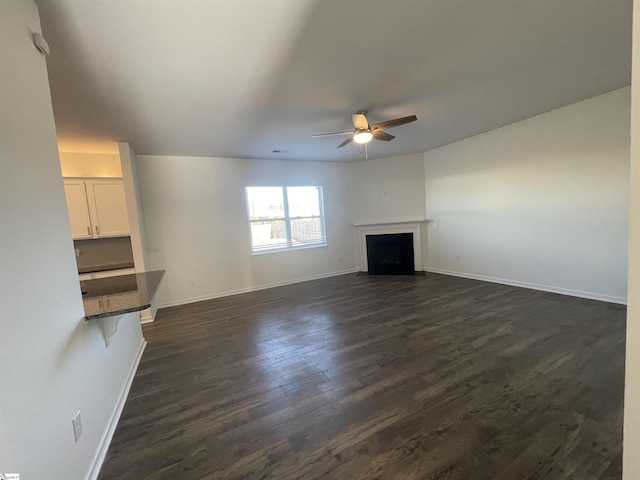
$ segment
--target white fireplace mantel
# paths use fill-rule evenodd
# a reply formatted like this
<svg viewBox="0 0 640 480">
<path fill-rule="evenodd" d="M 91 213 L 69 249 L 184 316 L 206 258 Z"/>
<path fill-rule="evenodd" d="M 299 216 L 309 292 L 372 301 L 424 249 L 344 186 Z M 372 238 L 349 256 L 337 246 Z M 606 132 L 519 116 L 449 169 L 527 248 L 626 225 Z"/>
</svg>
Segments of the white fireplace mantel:
<svg viewBox="0 0 640 480">
<path fill-rule="evenodd" d="M 359 241 L 358 244 L 359 248 L 358 257 L 360 260 L 360 271 L 364 272 L 368 271 L 367 250 L 366 239 L 367 235 L 378 235 L 404 233 L 413 233 L 414 265 L 416 271 L 422 271 L 422 270 L 421 225 L 425 220 L 421 219 L 421 220 L 392 222 L 370 223 L 359 223 L 354 225 L 358 232 Z"/>
</svg>

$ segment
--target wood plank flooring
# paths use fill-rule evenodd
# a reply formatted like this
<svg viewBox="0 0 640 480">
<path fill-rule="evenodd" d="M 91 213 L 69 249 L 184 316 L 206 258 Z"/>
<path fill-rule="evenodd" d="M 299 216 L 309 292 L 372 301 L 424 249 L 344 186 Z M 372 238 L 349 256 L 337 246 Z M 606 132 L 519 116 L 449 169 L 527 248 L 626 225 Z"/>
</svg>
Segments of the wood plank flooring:
<svg viewBox="0 0 640 480">
<path fill-rule="evenodd" d="M 143 479 L 289 479 L 606 480 L 621 479 L 623 385 L 626 311 L 623 306 L 429 273 L 414 277 L 376 277 L 348 275 L 160 310 L 154 323 L 143 327 L 148 344 L 100 476 L 102 480 Z"/>
</svg>

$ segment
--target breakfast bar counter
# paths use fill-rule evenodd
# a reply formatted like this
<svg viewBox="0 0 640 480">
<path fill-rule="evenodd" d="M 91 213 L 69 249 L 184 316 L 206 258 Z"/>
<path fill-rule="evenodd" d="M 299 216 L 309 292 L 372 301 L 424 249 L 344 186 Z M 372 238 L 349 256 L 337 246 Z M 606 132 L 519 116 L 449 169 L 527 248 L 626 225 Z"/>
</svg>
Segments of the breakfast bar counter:
<svg viewBox="0 0 640 480">
<path fill-rule="evenodd" d="M 144 310 L 151 307 L 152 300 L 162 279 L 165 272 L 163 269 L 154 271 L 81 281 L 81 285 L 86 321 Z"/>
</svg>

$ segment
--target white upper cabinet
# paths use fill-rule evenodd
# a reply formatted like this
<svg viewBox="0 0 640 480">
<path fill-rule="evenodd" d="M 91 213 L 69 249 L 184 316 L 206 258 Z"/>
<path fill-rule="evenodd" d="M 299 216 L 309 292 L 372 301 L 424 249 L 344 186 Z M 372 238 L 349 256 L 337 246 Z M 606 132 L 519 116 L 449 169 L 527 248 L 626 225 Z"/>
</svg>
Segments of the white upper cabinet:
<svg viewBox="0 0 640 480">
<path fill-rule="evenodd" d="M 126 205 L 126 200 L 123 181 L 119 179 L 64 179 L 65 189 L 73 239 L 113 237 L 129 235 L 129 226 Z"/>
<path fill-rule="evenodd" d="M 72 237 L 75 239 L 83 239 L 92 238 L 92 231 L 84 180 L 80 180 L 64 179 L 64 186 L 67 203 L 68 213 L 71 226 Z"/>
<path fill-rule="evenodd" d="M 122 180 L 86 180 L 87 197 L 89 201 L 90 214 L 93 221 L 94 233 L 96 237 L 103 237 L 124 236 L 129 235 L 129 225 L 127 213 L 125 192 Z"/>
</svg>

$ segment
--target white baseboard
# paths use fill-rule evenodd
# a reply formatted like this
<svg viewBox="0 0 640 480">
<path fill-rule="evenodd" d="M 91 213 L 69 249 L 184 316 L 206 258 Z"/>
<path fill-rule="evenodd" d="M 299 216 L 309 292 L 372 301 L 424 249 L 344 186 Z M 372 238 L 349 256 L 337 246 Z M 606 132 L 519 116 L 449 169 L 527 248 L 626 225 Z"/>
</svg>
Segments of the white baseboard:
<svg viewBox="0 0 640 480">
<path fill-rule="evenodd" d="M 152 303 L 151 307 L 148 309 L 142 311 L 141 314 L 141 324 L 151 323 L 155 321 L 155 317 L 158 309 L 157 305 Z"/>
<path fill-rule="evenodd" d="M 624 297 L 605 295 L 597 293 L 551 286 L 500 278 L 461 272 L 457 272 L 433 268 L 425 268 L 424 270 L 428 272 L 472 279 L 501 284 L 554 293 L 577 297 L 590 299 L 625 305 L 627 304 L 627 299 Z"/>
<path fill-rule="evenodd" d="M 319 279 L 332 277 L 357 272 L 355 268 L 342 271 L 323 274 L 300 278 L 293 280 L 268 284 L 264 285 L 256 286 L 216 293 L 169 302 L 165 302 L 158 305 L 157 308 L 163 308 L 181 305 L 203 301 L 234 295 L 256 291 L 304 282 Z"/>
<path fill-rule="evenodd" d="M 144 351 L 147 344 L 146 340 L 142 339 L 137 355 L 132 364 L 125 383 L 119 394 L 118 400 L 110 417 L 104 432 L 100 440 L 98 448 L 93 458 L 84 480 L 96 480 L 98 477 L 116 428 L 124 407 L 126 400 L 134 379 L 136 372 Z"/>
</svg>

